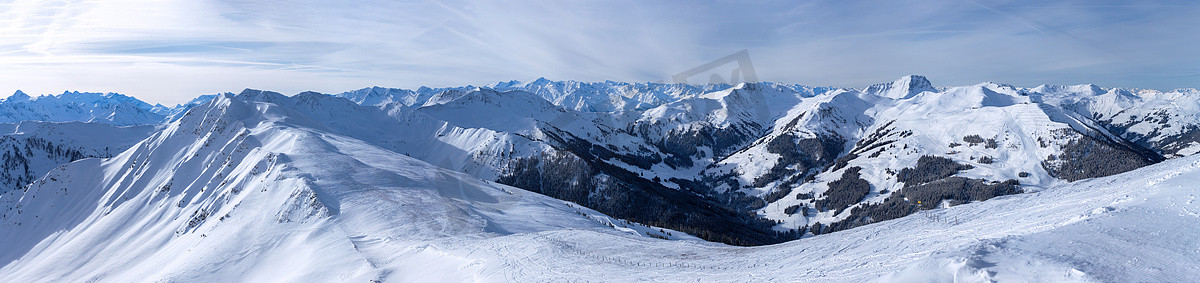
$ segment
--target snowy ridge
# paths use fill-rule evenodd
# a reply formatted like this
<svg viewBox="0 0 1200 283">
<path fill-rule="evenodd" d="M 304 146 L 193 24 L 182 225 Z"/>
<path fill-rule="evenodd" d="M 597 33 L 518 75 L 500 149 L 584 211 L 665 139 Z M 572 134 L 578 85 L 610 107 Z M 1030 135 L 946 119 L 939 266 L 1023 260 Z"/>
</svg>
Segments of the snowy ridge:
<svg viewBox="0 0 1200 283">
<path fill-rule="evenodd" d="M 313 92 L 302 93 L 294 96 L 286 96 L 273 92 L 247 89 L 238 94 L 237 98 L 252 101 L 268 102 L 301 113 L 291 119 L 305 118 L 304 125 L 352 137 L 392 151 L 414 157 L 447 169 L 464 172 L 483 178 L 494 179 L 511 160 L 553 150 L 543 142 L 528 138 L 528 132 L 502 132 L 481 127 L 476 123 L 493 121 L 488 119 L 464 120 L 473 117 L 489 117 L 485 115 L 448 115 L 453 123 L 431 117 L 437 114 L 436 109 L 453 106 L 434 105 L 427 108 L 415 108 L 401 104 L 390 104 L 379 107 L 359 105 L 349 100 Z M 469 111 L 487 113 L 483 104 Z M 533 121 L 527 118 L 514 117 L 510 121 Z M 500 126 L 514 126 L 497 122 Z M 538 112 L 519 112 L 536 114 Z"/>
<path fill-rule="evenodd" d="M 152 269 L 127 264 L 106 273 L 88 273 L 91 267 L 60 277 L 61 268 L 38 269 L 58 279 L 92 278 L 116 280 L 149 274 L 149 278 L 196 280 L 237 277 L 306 280 L 390 279 L 389 281 L 428 280 L 528 281 L 602 278 L 615 281 L 708 279 L 722 281 L 752 280 L 833 282 L 856 281 L 933 281 L 988 282 L 996 280 L 1101 281 L 1183 280 L 1199 275 L 1193 267 L 1200 263 L 1186 248 L 1198 244 L 1186 231 L 1197 229 L 1195 191 L 1189 184 L 1200 180 L 1200 160 L 1193 156 L 1147 167 L 1128 174 L 1095 179 L 1033 193 L 968 204 L 779 245 L 750 248 L 733 247 L 686 241 L 673 242 L 648 239 L 590 229 L 554 229 L 542 232 L 479 237 L 450 237 L 409 241 L 407 236 L 344 235 L 362 228 L 338 215 L 327 222 L 342 222 L 343 229 L 311 230 L 287 226 L 320 228 L 319 223 L 277 222 L 275 215 L 234 214 L 211 229 L 200 228 L 195 232 L 171 238 L 170 242 L 186 242 L 195 249 L 157 257 L 172 263 L 163 268 L 159 261 Z M 255 260 L 244 257 L 232 262 L 220 261 L 219 269 L 189 269 L 213 242 L 228 245 L 226 228 L 249 218 L 272 224 L 254 226 L 256 233 L 238 235 L 242 236 L 294 231 L 268 245 L 220 246 L 218 253 L 235 253 L 243 249 L 256 251 L 246 254 L 273 260 Z M 0 269 L 0 273 L 16 280 L 40 266 L 24 262 Z M 287 248 L 291 257 L 270 257 L 271 250 Z M 74 231 L 67 231 L 57 240 L 78 239 Z M 391 259 L 361 259 L 394 252 Z M 1104 249 L 1082 247 L 1086 243 L 1100 243 Z M 1157 234 L 1165 224 L 1179 228 Z M 299 254 L 307 255 L 304 261 L 287 261 Z M 63 250 L 57 244 L 47 246 L 47 250 Z M 124 214 L 118 208 L 105 217 Z M 246 199 L 238 207 L 253 208 Z M 398 229 L 396 234 L 422 231 Z M 279 192 L 277 199 L 292 199 Z M 439 220 L 446 215 L 425 215 Z M 94 254 L 105 258 L 114 252 Z M 1148 222 L 1146 215 L 1159 215 Z M 179 245 L 179 252 L 192 247 Z"/>
<path fill-rule="evenodd" d="M 0 197 L 0 238 L 14 239 L 0 256 L 3 281 L 56 280 L 216 280 L 230 278 L 312 281 L 386 279 L 415 281 L 413 270 L 446 269 L 445 279 L 474 277 L 464 270 L 480 270 L 477 262 L 430 247 L 428 242 L 448 237 L 464 240 L 559 229 L 582 229 L 617 234 L 679 238 L 687 235 L 623 223 L 590 210 L 515 188 L 479 180 L 376 147 L 352 138 L 319 130 L 299 112 L 270 103 L 250 102 L 227 95 L 195 108 L 159 132 L 112 159 L 88 159 L 57 168 L 25 191 L 13 191 Z"/>
</svg>

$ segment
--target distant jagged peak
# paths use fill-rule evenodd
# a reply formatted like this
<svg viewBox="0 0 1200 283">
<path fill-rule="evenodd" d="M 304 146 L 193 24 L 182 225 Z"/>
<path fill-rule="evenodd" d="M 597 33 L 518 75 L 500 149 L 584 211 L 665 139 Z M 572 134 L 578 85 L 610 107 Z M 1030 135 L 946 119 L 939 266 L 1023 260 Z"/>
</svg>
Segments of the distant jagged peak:
<svg viewBox="0 0 1200 283">
<path fill-rule="evenodd" d="M 112 92 L 101 93 L 95 92 L 65 91 L 63 93 L 55 96 L 42 96 L 36 99 L 40 99 L 44 97 L 50 97 L 71 102 L 82 103 L 102 103 L 110 102 L 114 103 L 129 102 L 150 107 L 150 105 L 136 98 L 118 93 Z"/>
<path fill-rule="evenodd" d="M 1088 84 L 1084 85 L 1080 85 L 1077 87 L 1085 88 L 1089 91 L 1094 94 L 1102 94 L 1106 92 L 1104 89 L 1094 84 Z"/>
<path fill-rule="evenodd" d="M 236 95 L 237 96 L 257 95 L 268 94 L 277 94 L 282 95 L 277 92 L 264 90 L 261 90 L 249 88 L 246 88 Z"/>
<path fill-rule="evenodd" d="M 205 124 L 210 123 L 214 119 L 220 118 L 228 121 L 241 120 L 253 116 L 260 111 L 251 106 L 253 102 L 264 102 L 271 103 L 281 101 L 285 101 L 289 98 L 276 92 L 264 91 L 251 89 L 247 89 L 236 95 L 229 93 L 224 93 L 209 101 L 191 108 L 186 112 L 194 112 L 199 114 L 183 114 L 182 120 L 186 120 L 190 117 L 198 123 Z"/>
<path fill-rule="evenodd" d="M 530 84 L 538 85 L 545 84 L 553 83 L 555 81 L 552 81 L 544 77 L 540 77 L 534 80 L 529 83 Z"/>
<path fill-rule="evenodd" d="M 18 90 L 3 102 L 32 102 L 36 101 L 44 103 L 65 103 L 95 105 L 113 105 L 123 103 L 131 103 L 145 109 L 151 109 L 153 106 L 136 98 L 113 92 L 101 93 L 73 91 L 64 91 L 63 93 L 55 95 L 54 94 L 37 96 L 31 96 L 22 91 Z"/>
<path fill-rule="evenodd" d="M 434 94 L 420 105 L 415 106 L 423 107 L 449 103 L 460 99 L 474 97 L 491 95 L 496 93 L 496 91 L 489 88 L 472 87 L 468 86 L 470 88 L 455 88 L 443 90 Z"/>
<path fill-rule="evenodd" d="M 1179 88 L 1171 90 L 1171 92 L 1182 93 L 1191 93 L 1195 94 L 1196 93 L 1200 93 L 1200 89 L 1194 88 Z"/>
<path fill-rule="evenodd" d="M 938 91 L 926 77 L 919 75 L 907 75 L 889 83 L 882 83 L 873 85 L 867 88 L 864 92 L 887 98 L 898 99 L 903 99 L 910 98 L 925 91 L 934 92 Z"/>
<path fill-rule="evenodd" d="M 277 92 L 261 90 L 246 88 L 234 97 L 242 99 L 248 100 L 268 102 L 272 102 L 280 100 L 286 97 L 282 94 Z"/>
<path fill-rule="evenodd" d="M 223 94 L 208 94 L 206 95 L 201 95 L 185 103 L 179 104 L 176 107 L 192 106 L 202 104 L 207 102 L 213 99 L 218 98 L 216 97 Z M 224 94 L 233 96 L 233 94 L 229 92 L 225 92 Z"/>
<path fill-rule="evenodd" d="M 26 101 L 30 99 L 31 97 L 22 91 L 20 90 L 16 90 L 14 94 L 13 94 L 5 100 L 6 102 L 13 101 Z"/>
<path fill-rule="evenodd" d="M 1054 85 L 1044 84 L 1033 88 L 1029 91 L 1044 94 L 1061 94 L 1084 95 L 1099 95 L 1107 93 L 1105 89 L 1094 84 L 1064 85 Z"/>
<path fill-rule="evenodd" d="M 58 122 L 79 121 L 89 121 L 123 126 L 161 123 L 166 116 L 174 112 L 172 108 L 159 105 L 152 105 L 133 97 L 113 92 L 100 93 L 73 91 L 65 91 L 59 94 L 42 95 L 34 97 L 29 95 L 22 91 L 16 91 L 14 94 L 0 102 L 0 122 L 8 123 L 29 120 Z"/>
<path fill-rule="evenodd" d="M 521 81 L 515 80 L 511 80 L 509 81 L 504 81 L 498 82 L 490 87 L 492 88 L 501 89 L 505 88 L 509 88 L 518 87 L 522 85 Z"/>
</svg>

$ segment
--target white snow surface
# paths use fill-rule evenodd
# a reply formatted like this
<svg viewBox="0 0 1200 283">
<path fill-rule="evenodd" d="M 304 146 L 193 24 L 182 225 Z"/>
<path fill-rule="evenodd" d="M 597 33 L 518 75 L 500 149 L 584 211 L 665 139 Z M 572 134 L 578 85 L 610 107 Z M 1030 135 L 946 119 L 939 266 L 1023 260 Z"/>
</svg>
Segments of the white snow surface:
<svg viewBox="0 0 1200 283">
<path fill-rule="evenodd" d="M 482 277 L 480 259 L 445 251 L 466 243 L 499 236 L 554 230 L 586 230 L 617 235 L 697 240 L 686 234 L 627 223 L 569 203 L 454 172 L 341 135 L 320 130 L 321 125 L 290 108 L 263 102 L 251 102 L 227 95 L 191 110 L 161 131 L 112 159 L 85 159 L 59 167 L 24 190 L 15 190 L 0 196 L 0 237 L 7 247 L 0 251 L 0 282 L 75 281 L 305 281 L 363 281 L 374 279 L 409 281 L 428 279 L 459 281 Z M 447 247 L 434 247 L 435 243 L 451 244 Z"/>
<path fill-rule="evenodd" d="M 1123 137 L 1139 142 L 1160 147 L 1164 150 L 1163 154 L 1168 157 L 1185 156 L 1200 152 L 1200 143 L 1196 142 L 1200 133 L 1200 91 L 1193 89 L 1180 89 L 1171 91 L 1145 90 L 1106 89 L 1093 85 L 1062 86 L 1044 85 L 1028 90 L 1031 96 L 1051 104 L 1058 105 L 1081 116 L 1096 119 L 1124 129 Z M 1168 139 L 1191 135 L 1180 142 L 1173 142 Z"/>
<path fill-rule="evenodd" d="M 938 89 L 918 75 L 862 90 L 834 90 L 764 83 L 733 86 L 559 82 L 501 83 L 490 87 L 424 88 L 413 90 L 371 88 L 330 96 L 311 92 L 289 97 L 256 90 L 204 97 L 176 107 L 151 106 L 118 94 L 68 93 L 32 98 L 20 92 L 0 103 L 0 119 L 95 122 L 0 124 L 0 131 L 14 137 L 35 136 L 92 147 L 113 143 L 137 144 L 113 158 L 80 160 L 54 169 L 29 187 L 0 194 L 0 282 L 89 281 L 422 281 L 538 282 L 543 281 L 784 281 L 979 282 L 1006 281 L 1101 282 L 1187 281 L 1200 275 L 1200 204 L 1195 203 L 1200 173 L 1199 143 L 1170 145 L 1174 159 L 1122 174 L 1068 183 L 1042 172 L 1041 162 L 1067 140 L 1067 129 L 1100 136 L 1121 133 L 1089 132 L 1088 118 L 1126 127 L 1126 133 L 1150 136 L 1148 143 L 1187 133 L 1200 125 L 1200 92 L 1105 89 L 1094 85 L 1019 87 L 991 83 Z M 921 212 L 907 217 L 770 246 L 735 247 L 701 241 L 686 234 L 624 222 L 576 205 L 493 182 L 503 161 L 552 150 L 541 133 L 547 128 L 560 129 L 595 143 L 643 149 L 645 142 L 618 129 L 641 122 L 659 134 L 703 125 L 720 128 L 762 126 L 765 136 L 729 156 L 711 156 L 712 171 L 737 170 L 746 183 L 767 171 L 778 159 L 761 141 L 787 133 L 803 137 L 832 134 L 852 142 L 890 125 L 895 143 L 859 154 L 886 151 L 885 158 L 855 158 L 846 167 L 858 166 L 874 187 L 863 203 L 881 200 L 901 186 L 885 170 L 912 166 L 921 155 L 936 154 L 975 167 L 959 175 L 989 180 L 1020 179 L 1027 193 Z M 802 193 L 819 193 L 843 171 L 825 172 L 759 212 L 789 228 L 844 218 L 829 211 L 809 217 L 782 213 Z M 659 163 L 649 171 L 621 163 L 635 172 L 688 179 L 704 168 L 669 169 Z M 133 125 L 171 121 L 147 139 L 136 142 L 151 126 L 119 128 L 95 124 Z M 969 134 L 996 140 L 1000 148 L 958 144 Z M 982 155 L 996 159 L 994 163 L 976 162 Z"/>
<path fill-rule="evenodd" d="M 894 172 L 915 166 L 919 158 L 928 155 L 944 157 L 974 167 L 956 175 L 993 181 L 1019 180 L 1025 190 L 1037 190 L 1066 182 L 1050 175 L 1042 164 L 1052 155 L 1060 153 L 1066 144 L 1085 135 L 1113 135 L 1089 126 L 1087 121 L 1060 108 L 1036 102 L 1039 97 L 1027 95 L 1024 89 L 993 83 L 983 83 L 975 85 L 947 88 L 939 92 L 923 91 L 901 99 L 870 100 L 873 95 L 865 94 L 852 96 L 847 92 L 836 91 L 816 98 L 833 99 L 827 96 L 861 97 L 857 100 L 842 99 L 836 104 L 819 104 L 795 110 L 807 114 L 801 122 L 803 137 L 824 133 L 859 140 L 871 134 L 880 133 L 878 143 L 888 145 L 871 147 L 856 153 L 859 157 L 849 161 L 844 168 L 862 167 L 862 178 L 872 183 L 872 189 L 863 201 L 847 209 L 816 212 L 809 216 L 785 213 L 787 207 L 795 205 L 814 207 L 815 199 L 797 199 L 798 194 L 811 194 L 819 197 L 828 189 L 828 184 L 841 178 L 845 169 L 827 171 L 816 175 L 814 181 L 797 185 L 789 194 L 759 210 L 762 215 L 782 222 L 776 229 L 796 229 L 815 223 L 832 223 L 849 217 L 853 207 L 880 202 L 904 188 Z M 759 144 L 723 160 L 745 176 L 743 183 L 748 183 L 775 164 L 777 157 Z M 780 189 L 773 183 L 751 191 L 760 194 Z M 968 143 L 966 136 L 974 136 L 995 143 Z M 772 135 L 795 130 L 777 128 Z M 813 123 L 808 122 L 823 116 L 832 116 Z M 906 77 L 891 85 L 896 85 L 912 78 Z M 875 101 L 866 105 L 859 101 Z M 845 150 L 849 152 L 853 146 L 847 145 Z M 985 157 L 992 161 L 982 162 Z"/>
<path fill-rule="evenodd" d="M 203 95 L 187 103 L 174 106 L 152 105 L 135 98 L 116 93 L 92 93 L 73 91 L 68 91 L 55 95 L 44 95 L 33 97 L 19 90 L 0 102 L 0 123 L 14 123 L 26 121 L 65 122 L 73 121 L 102 123 L 120 126 L 143 125 L 154 125 L 163 123 L 165 119 L 215 97 L 214 95 Z"/>
</svg>

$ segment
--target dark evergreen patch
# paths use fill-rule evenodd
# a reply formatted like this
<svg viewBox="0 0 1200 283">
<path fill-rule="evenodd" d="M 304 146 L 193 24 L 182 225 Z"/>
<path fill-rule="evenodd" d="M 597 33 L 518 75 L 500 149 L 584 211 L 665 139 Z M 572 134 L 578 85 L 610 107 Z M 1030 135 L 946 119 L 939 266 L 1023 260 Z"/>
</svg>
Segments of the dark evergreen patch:
<svg viewBox="0 0 1200 283">
<path fill-rule="evenodd" d="M 985 148 L 991 149 L 995 149 L 999 147 L 999 145 L 997 141 L 993 138 L 990 138 L 985 141 Z"/>
<path fill-rule="evenodd" d="M 823 198 L 817 200 L 814 204 L 817 210 L 823 211 L 828 210 L 834 210 L 836 214 L 840 214 L 842 210 L 854 204 L 861 202 L 865 196 L 869 194 L 871 186 L 866 180 L 860 178 L 860 172 L 862 168 L 857 166 L 846 169 L 839 180 L 828 183 L 828 190 L 824 191 Z"/>
<path fill-rule="evenodd" d="M 841 169 L 848 165 L 848 162 L 857 158 L 859 156 L 852 152 L 836 159 L 834 163 L 828 171 L 836 171 Z"/>
<path fill-rule="evenodd" d="M 78 149 L 39 138 L 17 138 L 6 136 L 0 138 L 0 146 L 7 147 L 0 156 L 0 193 L 12 189 L 20 188 L 25 186 L 41 177 L 46 172 L 35 172 L 30 166 L 30 158 L 45 158 L 59 164 L 67 163 L 88 157 L 111 157 L 109 156 L 98 156 L 84 153 Z"/>
<path fill-rule="evenodd" d="M 804 207 L 800 205 L 793 205 L 784 209 L 784 213 L 788 215 L 792 215 L 796 213 L 801 209 Z"/>
<path fill-rule="evenodd" d="M 980 201 L 989 199 L 997 196 L 1020 193 L 1017 180 L 1009 180 L 1002 182 L 990 182 L 980 179 L 973 179 L 956 176 L 914 186 L 907 186 L 900 191 L 910 202 L 919 202 L 919 206 L 923 209 L 930 209 L 934 208 L 943 201 L 949 201 L 950 205 L 956 205 L 972 201 Z"/>
<path fill-rule="evenodd" d="M 900 170 L 897 175 L 897 180 L 906 184 L 906 187 L 929 182 L 951 176 L 961 170 L 971 169 L 971 166 L 957 163 L 948 158 L 926 155 L 919 158 L 916 167 L 912 168 L 905 168 Z"/>
<path fill-rule="evenodd" d="M 756 178 L 750 186 L 757 187 L 762 187 L 776 180 L 786 180 L 778 186 L 785 187 L 790 193 L 790 185 L 814 174 L 834 161 L 843 149 L 844 141 L 839 138 L 823 136 L 812 138 L 799 139 L 792 133 L 776 136 L 767 143 L 767 151 L 781 156 L 778 162 L 765 174 Z M 784 193 L 773 199 L 776 200 L 788 194 Z"/>
<path fill-rule="evenodd" d="M 767 203 L 771 203 L 783 198 L 792 192 L 793 190 L 792 186 L 788 185 L 783 186 L 778 186 L 772 191 L 766 194 L 763 198 Z"/>
<path fill-rule="evenodd" d="M 984 142 L 984 140 L 981 136 L 977 135 L 970 135 L 963 137 L 963 141 L 973 146 L 974 145 L 979 144 Z"/>
<path fill-rule="evenodd" d="M 1052 176 L 1070 181 L 1107 176 L 1125 172 L 1161 161 L 1162 157 L 1138 151 L 1112 143 L 1103 141 L 1087 136 L 1083 136 L 1071 141 L 1064 145 L 1061 153 L 1056 156 L 1052 156 L 1043 162 L 1043 166 Z"/>
</svg>

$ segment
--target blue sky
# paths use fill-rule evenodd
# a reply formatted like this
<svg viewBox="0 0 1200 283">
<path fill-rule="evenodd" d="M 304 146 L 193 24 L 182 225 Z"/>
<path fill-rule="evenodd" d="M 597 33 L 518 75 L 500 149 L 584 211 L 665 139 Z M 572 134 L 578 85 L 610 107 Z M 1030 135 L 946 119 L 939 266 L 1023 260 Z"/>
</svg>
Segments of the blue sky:
<svg viewBox="0 0 1200 283">
<path fill-rule="evenodd" d="M 938 85 L 962 85 L 990 81 L 1019 85 L 1095 83 L 1107 87 L 1168 89 L 1200 87 L 1200 1 L 785 1 L 776 2 L 612 1 L 203 1 L 148 0 L 60 1 L 0 1 L 0 91 L 8 93 L 20 89 L 32 94 L 59 93 L 65 90 L 122 92 L 152 102 L 179 103 L 197 95 L 256 88 L 292 93 L 308 90 L 335 92 L 370 86 L 404 87 L 488 84 L 503 80 L 530 80 L 543 76 L 554 80 L 616 81 L 656 81 L 743 49 L 748 50 L 760 80 L 827 86 L 860 87 L 910 74 L 924 74 Z"/>
</svg>

